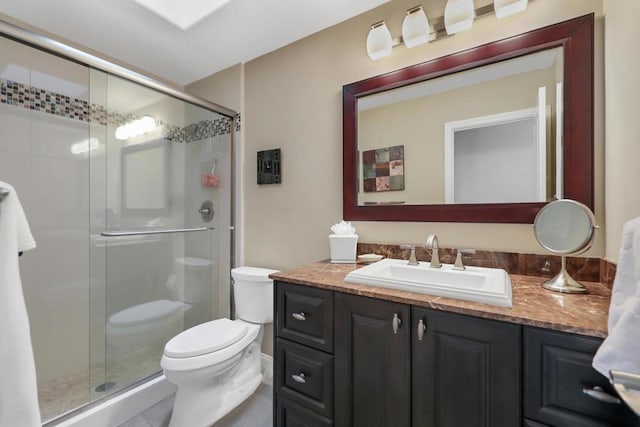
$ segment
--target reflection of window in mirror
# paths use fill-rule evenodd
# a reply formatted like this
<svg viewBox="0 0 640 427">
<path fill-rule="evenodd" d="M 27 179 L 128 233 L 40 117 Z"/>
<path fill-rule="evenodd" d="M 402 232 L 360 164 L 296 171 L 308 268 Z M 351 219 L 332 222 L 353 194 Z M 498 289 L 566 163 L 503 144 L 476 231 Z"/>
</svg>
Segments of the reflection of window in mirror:
<svg viewBox="0 0 640 427">
<path fill-rule="evenodd" d="M 123 213 L 131 215 L 158 216 L 167 215 L 169 204 L 169 162 L 168 143 L 165 139 L 151 142 L 129 146 L 122 148 L 122 197 Z"/>
<path fill-rule="evenodd" d="M 532 202 L 551 200 L 556 192 L 556 176 L 562 173 L 557 167 L 559 146 L 556 125 L 562 119 L 555 116 L 562 111 L 556 106 L 562 102 L 556 97 L 556 85 L 562 83 L 563 69 L 562 48 L 554 48 L 489 65 L 364 97 L 358 99 L 358 117 L 357 122 L 358 150 L 362 152 L 397 145 L 404 145 L 404 190 L 396 192 L 365 192 L 361 180 L 359 184 L 358 204 L 385 203 L 400 200 L 407 204 L 490 203 Z M 481 197 L 448 199 L 446 185 L 445 124 L 524 111 L 534 111 L 527 126 L 535 128 L 535 145 L 527 145 L 532 152 L 531 179 L 524 200 L 521 189 L 512 189 L 521 196 L 493 197 L 491 191 Z M 522 135 L 514 134 L 506 138 L 517 143 L 487 144 L 477 148 L 479 157 L 467 159 L 476 163 L 477 170 L 490 167 L 489 160 L 516 163 L 519 157 L 509 157 L 523 147 Z M 491 140 L 495 138 L 488 129 L 476 132 L 464 132 L 468 143 L 485 132 Z M 494 129 L 495 132 L 522 131 L 518 126 L 505 125 Z M 540 106 L 540 87 L 545 95 Z M 545 124 L 538 124 L 539 119 L 544 119 Z M 503 177 L 494 178 L 503 181 L 507 178 Z M 469 176 L 460 180 L 473 179 Z M 537 133 L 538 128 L 545 130 Z M 464 181 L 458 182 L 464 187 Z"/>
</svg>

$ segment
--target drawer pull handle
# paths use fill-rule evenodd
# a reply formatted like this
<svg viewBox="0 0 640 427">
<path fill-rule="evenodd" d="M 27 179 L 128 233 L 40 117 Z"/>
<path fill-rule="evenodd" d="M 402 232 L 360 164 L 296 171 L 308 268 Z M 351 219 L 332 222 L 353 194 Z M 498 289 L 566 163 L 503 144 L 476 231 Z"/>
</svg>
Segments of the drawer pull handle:
<svg viewBox="0 0 640 427">
<path fill-rule="evenodd" d="M 299 312 L 301 313 L 292 313 L 292 317 L 296 319 L 297 320 L 303 321 L 306 320 L 306 314 L 303 312 Z"/>
<path fill-rule="evenodd" d="M 304 384 L 305 382 L 306 384 L 305 374 L 301 372 L 302 373 L 297 374 L 293 374 L 291 375 L 292 379 L 298 383 Z"/>
<path fill-rule="evenodd" d="M 419 321 L 417 327 L 417 333 L 418 339 L 419 341 L 423 341 L 424 335 L 425 330 L 426 332 L 427 327 L 423 319 L 419 319 Z"/>
<path fill-rule="evenodd" d="M 396 334 L 398 333 L 398 329 L 402 322 L 397 313 L 394 313 L 394 315 L 392 321 L 392 325 L 393 333 Z"/>
<path fill-rule="evenodd" d="M 621 404 L 621 400 L 618 398 L 606 392 L 600 386 L 596 386 L 591 389 L 586 389 L 588 388 L 583 389 L 583 393 L 584 393 L 593 398 L 602 402 L 613 404 Z"/>
</svg>

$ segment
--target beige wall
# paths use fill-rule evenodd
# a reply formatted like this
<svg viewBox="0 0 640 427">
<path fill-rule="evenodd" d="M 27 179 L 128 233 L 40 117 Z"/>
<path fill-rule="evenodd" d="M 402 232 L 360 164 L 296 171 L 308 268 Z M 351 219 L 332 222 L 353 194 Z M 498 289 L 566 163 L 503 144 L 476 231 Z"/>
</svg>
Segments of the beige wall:
<svg viewBox="0 0 640 427">
<path fill-rule="evenodd" d="M 526 13 L 499 20 L 492 16 L 477 20 L 470 31 L 416 49 L 396 48 L 391 57 L 376 61 L 368 59 L 364 44 L 370 23 L 385 19 L 393 35 L 398 35 L 405 10 L 415 5 L 413 0 L 397 0 L 245 64 L 244 146 L 247 166 L 244 170 L 245 260 L 247 264 L 286 268 L 329 257 L 328 239 L 329 227 L 342 217 L 342 114 L 341 93 L 342 85 L 575 17 L 594 12 L 599 19 L 602 15 L 602 0 L 539 0 L 530 3 Z M 527 252 L 542 252 L 534 239 L 530 225 L 375 222 L 355 222 L 361 242 L 422 243 L 429 233 L 438 233 L 442 246 L 457 246 Z M 596 213 L 599 222 L 603 225 L 603 194 L 602 45 L 598 43 L 596 55 Z M 257 150 L 281 147 L 283 159 L 283 184 L 256 186 L 255 159 Z M 604 233 L 602 229 L 590 254 L 604 255 Z M 427 10 L 431 16 L 442 16 L 442 10 Z M 602 37 L 601 22 L 597 19 L 597 36 Z"/>
<path fill-rule="evenodd" d="M 242 85 L 243 85 L 243 64 L 237 64 L 215 74 L 192 83 L 184 88 L 187 92 L 212 101 L 235 111 L 240 112 L 242 107 L 243 93 Z"/>
<path fill-rule="evenodd" d="M 640 15 L 640 2 L 633 0 L 605 0 L 605 31 L 606 151 L 605 175 L 606 181 L 606 227 L 607 231 L 606 258 L 617 261 L 621 240 L 622 226 L 627 221 L 640 215 L 640 193 L 637 188 L 640 178 L 640 169 L 638 165 L 640 158 L 640 122 L 637 115 L 640 110 L 640 51 L 635 44 L 640 38 L 640 27 L 637 22 Z"/>
</svg>

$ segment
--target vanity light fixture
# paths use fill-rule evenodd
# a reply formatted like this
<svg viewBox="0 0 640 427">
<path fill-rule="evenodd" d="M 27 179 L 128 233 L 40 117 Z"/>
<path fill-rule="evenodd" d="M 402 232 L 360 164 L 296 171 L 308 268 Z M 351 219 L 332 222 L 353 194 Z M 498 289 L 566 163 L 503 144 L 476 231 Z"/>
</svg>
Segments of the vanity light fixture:
<svg viewBox="0 0 640 427">
<path fill-rule="evenodd" d="M 497 18 L 503 18 L 526 10 L 528 4 L 528 0 L 494 0 L 494 8 Z"/>
<path fill-rule="evenodd" d="M 402 36 L 393 38 L 385 22 L 379 21 L 371 26 L 366 43 L 368 56 L 372 59 L 376 60 L 390 55 L 393 48 L 403 44 L 409 48 L 450 36 L 454 34 L 471 28 L 475 19 L 490 15 L 495 13 L 499 19 L 526 10 L 529 0 L 496 0 L 481 7 L 475 8 L 473 0 L 447 0 L 444 15 L 429 21 L 421 4 L 407 10 L 402 26 Z"/>
<path fill-rule="evenodd" d="M 422 5 L 419 5 L 407 10 L 406 15 L 403 21 L 402 30 L 402 38 L 406 47 L 411 48 L 428 42 L 429 40 L 430 28 L 428 19 L 423 9 Z"/>
<path fill-rule="evenodd" d="M 471 28 L 475 17 L 475 10 L 473 0 L 448 0 L 445 7 L 444 18 L 444 23 L 447 34 L 452 35 L 467 30 Z"/>
<path fill-rule="evenodd" d="M 376 60 L 390 55 L 392 50 L 393 44 L 390 32 L 384 21 L 380 21 L 372 25 L 368 35 L 366 45 L 368 54 L 371 59 Z"/>
<path fill-rule="evenodd" d="M 118 127 L 115 132 L 115 137 L 119 140 L 127 140 L 134 137 L 150 132 L 155 129 L 156 125 L 155 119 L 150 116 L 143 116 L 142 118 L 135 120 L 124 125 Z"/>
</svg>

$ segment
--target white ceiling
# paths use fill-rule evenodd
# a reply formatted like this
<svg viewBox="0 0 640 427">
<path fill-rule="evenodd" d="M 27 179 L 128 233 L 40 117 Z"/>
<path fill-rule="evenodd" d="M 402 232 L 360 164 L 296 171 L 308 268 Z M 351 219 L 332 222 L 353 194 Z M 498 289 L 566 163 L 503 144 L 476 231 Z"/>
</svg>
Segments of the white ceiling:
<svg viewBox="0 0 640 427">
<path fill-rule="evenodd" d="M 246 62 L 385 3 L 391 0 L 234 0 L 184 31 L 132 0 L 0 0 L 0 13 L 22 21 L 176 83 L 185 85 L 236 64 Z M 191 0 L 175 0 L 179 3 Z"/>
</svg>

